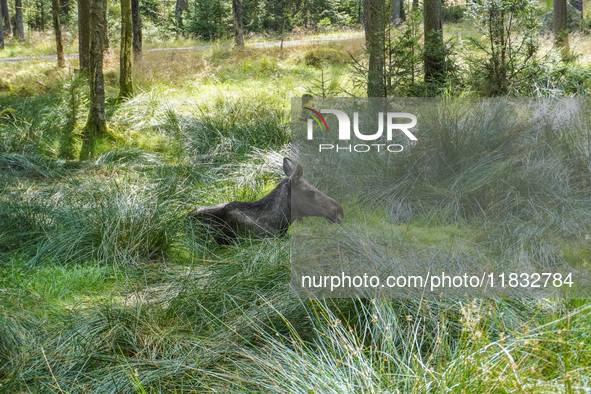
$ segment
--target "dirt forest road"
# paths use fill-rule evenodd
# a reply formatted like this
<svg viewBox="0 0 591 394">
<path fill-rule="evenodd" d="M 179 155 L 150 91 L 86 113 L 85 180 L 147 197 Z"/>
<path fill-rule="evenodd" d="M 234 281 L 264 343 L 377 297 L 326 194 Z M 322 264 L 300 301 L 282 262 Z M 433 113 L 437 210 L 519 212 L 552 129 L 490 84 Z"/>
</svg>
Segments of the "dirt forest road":
<svg viewBox="0 0 591 394">
<path fill-rule="evenodd" d="M 295 40 L 283 41 L 258 42 L 246 44 L 246 47 L 261 47 L 288 46 L 292 46 L 313 43 L 354 40 L 362 39 L 364 35 L 355 35 L 357 36 L 316 39 Z M 32 60 L 57 60 L 56 55 L 45 55 L 41 56 L 34 56 L 18 57 L 0 58 L 0 61 L 9 62 L 14 62 Z M 157 48 L 144 50 L 144 52 L 180 51 L 187 50 L 205 50 L 209 49 L 214 45 L 204 45 L 202 46 L 176 47 L 177 48 Z M 74 53 L 72 54 L 65 54 L 65 58 L 70 59 L 77 58 L 78 54 Z M 231 47 L 231 45 L 222 45 L 222 47 Z"/>
</svg>

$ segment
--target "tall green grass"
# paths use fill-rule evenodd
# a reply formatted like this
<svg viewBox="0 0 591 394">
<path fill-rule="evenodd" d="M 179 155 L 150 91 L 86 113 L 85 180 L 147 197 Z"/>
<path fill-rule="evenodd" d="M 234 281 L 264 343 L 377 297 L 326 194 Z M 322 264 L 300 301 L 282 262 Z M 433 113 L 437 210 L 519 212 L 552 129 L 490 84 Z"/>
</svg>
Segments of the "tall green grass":
<svg viewBox="0 0 591 394">
<path fill-rule="evenodd" d="M 29 190 L 19 196 L 5 196 L 0 201 L 0 218 L 2 230 L 0 241 L 0 249 L 6 252 L 14 252 L 26 254 L 35 262 L 45 259 L 77 262 L 94 259 L 114 263 L 136 262 L 142 259 L 162 259 L 171 248 L 183 219 L 181 210 L 183 203 L 166 189 L 160 190 L 140 177 L 131 180 L 111 180 L 105 183 L 93 181 L 76 181 L 69 185 L 61 185 L 52 190 Z"/>
<path fill-rule="evenodd" d="M 335 307 L 327 302 L 316 302 L 306 307 L 315 335 L 312 341 L 302 338 L 300 330 L 293 326 L 288 333 L 280 333 L 252 321 L 252 329 L 263 339 L 263 343 L 238 351 L 237 363 L 212 375 L 220 381 L 214 388 L 228 388 L 244 392 L 272 392 L 284 393 L 325 392 L 329 393 L 358 392 L 370 393 L 391 392 L 502 392 L 521 391 L 554 392 L 573 387 L 586 388 L 589 369 L 581 364 L 561 364 L 569 355 L 569 349 L 576 349 L 579 356 L 588 357 L 587 342 L 570 341 L 584 332 L 579 324 L 588 325 L 589 307 L 568 311 L 540 324 L 540 329 L 521 330 L 520 325 L 527 314 L 531 316 L 546 309 L 545 305 L 527 302 L 520 303 L 524 316 L 514 315 L 515 305 L 498 301 L 467 300 L 463 301 L 424 301 L 374 300 L 369 303 L 357 303 L 356 315 L 347 320 L 334 312 Z M 262 300 L 271 311 L 276 308 L 269 302 Z M 563 340 L 557 340 L 561 333 L 566 335 Z M 283 317 L 289 326 L 289 318 Z"/>
<path fill-rule="evenodd" d="M 236 200 L 253 200 L 269 192 L 282 176 L 281 157 L 290 155 L 287 98 L 305 93 L 322 71 L 306 65 L 301 52 L 275 49 L 242 55 L 216 47 L 211 54 L 165 58 L 160 65 L 143 64 L 139 93 L 131 100 L 111 107 L 108 120 L 111 137 L 100 142 L 98 157 L 81 164 L 57 158 L 68 119 L 75 119 L 73 150 L 86 104 L 83 94 L 78 98 L 80 112 L 70 112 L 75 83 L 40 97 L 0 96 L 0 105 L 15 110 L 0 121 L 0 392 L 283 392 L 287 393 L 334 392 L 581 392 L 590 391 L 591 319 L 587 300 L 523 299 L 299 300 L 290 297 L 289 239 L 244 237 L 230 246 L 217 246 L 185 222 L 186 213 L 197 206 Z M 315 219 L 302 223 L 309 231 L 348 236 L 364 234 L 364 228 L 346 221 L 366 214 L 366 204 L 374 215 L 365 215 L 391 232 L 389 243 L 380 244 L 371 232 L 361 239 L 377 259 L 396 248 L 401 266 L 428 257 L 453 263 L 538 260 L 548 264 L 589 261 L 589 143 L 587 111 L 580 111 L 581 119 L 567 118 L 564 127 L 544 128 L 545 122 L 517 118 L 518 136 L 497 131 L 510 120 L 494 104 L 480 112 L 453 105 L 425 111 L 435 126 L 421 129 L 420 142 L 385 169 L 372 162 L 364 170 L 372 173 L 361 200 L 342 200 L 347 220 L 339 227 Z M 578 81 L 570 81 L 558 69 L 539 94 L 579 86 Z M 329 195 L 347 194 L 341 184 L 330 180 L 320 185 Z M 344 73 L 342 59 L 326 70 Z M 166 72 L 170 86 L 157 81 Z M 354 172 L 353 163 L 343 163 L 344 168 Z"/>
<path fill-rule="evenodd" d="M 84 88 L 87 82 L 82 73 L 65 75 L 55 81 L 55 86 L 44 94 L 39 96 L 24 97 L 0 95 L 0 111 L 6 111 L 7 116 L 0 117 L 0 152 L 13 153 L 34 153 L 52 157 L 59 157 L 69 159 L 74 158 L 74 150 L 79 147 L 79 135 L 84 122 L 88 105 L 88 95 Z"/>
</svg>

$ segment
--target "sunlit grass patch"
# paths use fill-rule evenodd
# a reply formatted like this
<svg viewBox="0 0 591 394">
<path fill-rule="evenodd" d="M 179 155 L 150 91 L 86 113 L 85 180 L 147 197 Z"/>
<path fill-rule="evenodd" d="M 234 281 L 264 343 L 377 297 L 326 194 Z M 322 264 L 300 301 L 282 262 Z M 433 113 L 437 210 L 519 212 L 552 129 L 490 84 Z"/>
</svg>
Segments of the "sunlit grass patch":
<svg viewBox="0 0 591 394">
<path fill-rule="evenodd" d="M 311 29 L 307 29 L 300 27 L 296 27 L 290 32 L 285 32 L 285 34 L 281 35 L 258 34 L 254 33 L 249 35 L 245 42 L 247 46 L 249 42 L 253 43 L 267 41 L 280 41 L 283 37 L 283 40 L 306 40 L 315 39 L 338 38 L 350 38 L 363 37 L 363 32 L 361 26 L 357 25 L 350 26 L 343 26 L 335 27 L 329 30 L 322 31 Z"/>
<path fill-rule="evenodd" d="M 278 77 L 289 78 L 292 73 L 306 72 L 296 67 L 296 63 L 300 62 L 301 52 L 308 49 L 315 50 L 325 49 L 339 52 L 339 65 L 351 62 L 349 54 L 356 55 L 362 50 L 355 40 L 328 44 L 324 43 L 303 43 L 298 46 L 290 46 L 283 49 L 276 47 L 261 48 L 248 46 L 244 49 L 239 50 L 230 47 L 215 45 L 208 49 L 202 50 L 170 51 L 146 53 L 142 61 L 138 64 L 135 78 L 138 86 L 151 86 L 165 82 L 177 86 L 183 86 L 184 82 L 189 81 L 197 87 L 204 83 L 208 84 L 212 81 L 225 82 L 238 81 L 244 83 Z M 280 85 L 285 85 L 283 80 Z"/>
<path fill-rule="evenodd" d="M 27 31 L 27 38 L 24 42 L 14 39 L 8 39 L 5 35 L 5 49 L 0 52 L 0 58 L 33 56 L 52 55 L 56 53 L 56 46 L 53 32 L 51 33 L 47 32 Z M 75 34 L 65 31 L 62 35 L 63 44 L 65 53 L 76 53 L 78 50 L 78 42 Z"/>
<path fill-rule="evenodd" d="M 30 296 L 21 300 L 26 304 L 21 304 L 22 307 L 43 316 L 47 307 L 62 309 L 68 309 L 90 307 L 94 303 L 111 297 L 111 293 L 117 288 L 121 280 L 125 281 L 125 274 L 115 266 L 101 264 L 91 261 L 87 261 L 82 264 L 64 265 L 60 263 L 49 262 L 33 268 L 27 264 L 27 259 L 12 259 L 0 267 L 0 286 L 9 298 L 15 300 L 18 294 L 26 293 Z"/>
<path fill-rule="evenodd" d="M 146 52 L 143 56 L 142 60 L 134 66 L 133 75 L 134 82 L 139 88 L 155 84 L 182 85 L 184 81 L 198 78 L 208 68 L 208 62 L 204 55 L 203 51 L 188 51 L 181 51 Z"/>
<path fill-rule="evenodd" d="M 26 60 L 28 61 L 10 62 L 0 62 L 0 83 L 5 87 L 1 90 L 22 96 L 37 96 L 58 87 L 60 83 L 68 77 L 72 72 L 77 63 L 77 60 L 67 60 L 67 68 L 58 70 L 56 60 Z"/>
<path fill-rule="evenodd" d="M 287 99 L 283 96 L 276 96 L 259 90 L 249 91 L 247 87 L 235 92 L 226 92 L 223 86 L 211 84 L 201 88 L 198 97 L 187 96 L 155 90 L 139 95 L 119 107 L 111 121 L 120 125 L 116 131 L 128 144 L 138 144 L 140 148 L 162 151 L 178 162 L 184 160 L 189 163 L 214 160 L 219 161 L 230 161 L 252 152 L 252 148 L 267 149 L 278 149 L 287 143 L 289 136 L 288 131 L 289 113 L 282 105 Z"/>
</svg>

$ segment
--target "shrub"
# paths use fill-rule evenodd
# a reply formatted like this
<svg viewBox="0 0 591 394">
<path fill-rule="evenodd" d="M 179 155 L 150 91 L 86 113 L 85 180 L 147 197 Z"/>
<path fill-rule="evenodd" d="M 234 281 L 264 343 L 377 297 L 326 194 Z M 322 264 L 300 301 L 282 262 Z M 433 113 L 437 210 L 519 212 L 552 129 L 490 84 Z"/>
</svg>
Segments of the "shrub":
<svg viewBox="0 0 591 394">
<path fill-rule="evenodd" d="M 304 55 L 304 63 L 309 66 L 316 67 L 321 67 L 326 64 L 333 65 L 342 65 L 348 63 L 349 59 L 350 59 L 349 55 L 341 51 L 335 49 L 325 48 L 318 48 L 307 51 Z"/>
<path fill-rule="evenodd" d="M 464 6 L 444 6 L 442 9 L 442 18 L 444 22 L 458 23 L 462 21 L 464 17 Z"/>
<path fill-rule="evenodd" d="M 229 3 L 213 0 L 207 0 L 196 3 L 195 11 L 189 16 L 187 24 L 187 31 L 196 35 L 205 40 L 215 40 L 227 36 L 228 34 L 226 19 L 230 18 L 230 14 Z"/>
<path fill-rule="evenodd" d="M 530 70 L 538 65 L 537 56 L 539 48 L 539 38 L 538 34 L 539 20 L 538 15 L 540 11 L 539 5 L 534 0 L 520 0 L 510 3 L 499 0 L 487 0 L 483 2 L 473 2 L 469 3 L 467 10 L 475 25 L 483 34 L 482 38 L 469 37 L 469 42 L 483 54 L 487 60 L 483 61 L 481 53 L 468 59 L 471 66 L 471 82 L 479 93 L 486 96 L 499 96 L 507 94 L 513 84 L 521 82 L 524 77 L 524 70 Z"/>
</svg>

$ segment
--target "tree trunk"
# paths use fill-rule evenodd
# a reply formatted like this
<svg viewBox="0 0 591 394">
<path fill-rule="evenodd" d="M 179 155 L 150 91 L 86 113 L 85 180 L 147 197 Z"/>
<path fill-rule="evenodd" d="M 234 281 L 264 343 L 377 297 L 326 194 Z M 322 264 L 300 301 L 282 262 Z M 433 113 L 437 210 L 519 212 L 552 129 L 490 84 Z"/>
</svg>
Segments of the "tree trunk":
<svg viewBox="0 0 591 394">
<path fill-rule="evenodd" d="M 17 39 L 22 40 L 24 39 L 23 12 L 22 14 L 22 0 L 15 0 L 15 34 Z"/>
<path fill-rule="evenodd" d="M 141 59 L 142 55 L 142 28 L 141 17 L 139 9 L 139 0 L 131 0 L 131 6 L 133 30 L 133 43 L 132 47 L 134 60 L 137 61 Z"/>
<path fill-rule="evenodd" d="M 1 25 L 1 23 L 0 24 L 0 50 L 3 50 L 5 46 L 4 41 L 4 30 Z M 1 21 L 1 17 L 0 20 Z"/>
<path fill-rule="evenodd" d="M 579 14 L 582 20 L 583 16 L 583 0 L 574 0 L 570 3 Z"/>
<path fill-rule="evenodd" d="M 90 13 L 89 15 L 90 7 L 90 0 L 78 0 L 78 29 L 79 51 L 79 66 L 81 71 L 87 71 L 89 66 L 90 35 L 89 25 Z"/>
<path fill-rule="evenodd" d="M 12 33 L 8 4 L 7 5 L 7 0 L 0 0 L 0 4 L 4 28 L 4 35 L 9 37 Z"/>
<path fill-rule="evenodd" d="M 184 0 L 176 0 L 175 13 L 175 23 L 178 30 L 182 27 L 183 22 L 182 18 L 182 14 L 184 10 Z"/>
<path fill-rule="evenodd" d="M 493 96 L 504 95 L 508 92 L 508 72 L 509 66 L 507 52 L 508 40 L 507 33 L 505 29 L 505 18 L 506 20 L 505 10 L 501 8 L 497 5 L 489 11 L 488 19 L 488 28 L 490 40 L 490 73 L 488 78 L 490 83 L 490 89 L 489 94 Z"/>
<path fill-rule="evenodd" d="M 46 19 L 46 15 L 44 3 L 45 2 L 41 1 L 36 3 L 36 5 L 40 8 L 38 8 L 40 16 L 40 18 L 39 31 L 43 32 L 47 29 L 45 29 Z"/>
<path fill-rule="evenodd" d="M 562 48 L 562 56 L 568 56 L 569 50 L 568 34 L 567 21 L 567 4 L 566 0 L 554 0 L 553 7 L 553 29 L 556 45 Z"/>
<path fill-rule="evenodd" d="M 366 41 L 366 48 L 369 54 L 368 77 L 368 87 L 367 91 L 368 97 L 385 97 L 384 76 L 384 58 L 385 44 L 384 40 L 385 28 L 384 0 L 363 0 L 365 37 Z"/>
<path fill-rule="evenodd" d="M 424 37 L 425 42 L 424 47 L 424 78 L 425 82 L 432 82 L 441 79 L 444 73 L 445 52 L 444 51 L 442 24 L 442 4 L 441 0 L 424 0 Z"/>
<path fill-rule="evenodd" d="M 103 36 L 104 34 L 103 41 L 103 52 L 109 51 L 110 49 L 110 41 L 108 28 L 103 29 Z M 106 5 L 103 9 L 103 16 L 105 23 L 106 24 L 108 20 L 108 9 Z M 108 0 L 104 0 L 105 2 Z"/>
<path fill-rule="evenodd" d="M 242 0 L 232 0 L 232 4 L 234 20 L 234 39 L 236 47 L 244 47 L 244 35 L 243 12 L 243 7 Z"/>
<path fill-rule="evenodd" d="M 582 20 L 583 18 L 583 1 L 581 0 L 573 0 L 571 4 L 579 14 L 581 18 Z"/>
<path fill-rule="evenodd" d="M 132 69 L 131 54 L 132 49 L 133 33 L 131 11 L 131 0 L 121 0 L 121 14 L 122 18 L 121 27 L 120 67 L 120 89 L 119 96 L 120 98 L 131 97 L 133 93 L 132 77 L 131 73 Z"/>
<path fill-rule="evenodd" d="M 52 6 L 53 24 L 55 36 L 56 43 L 57 61 L 59 68 L 65 68 L 65 61 L 63 48 L 63 44 L 61 32 L 60 11 L 59 0 L 52 0 Z"/>
<path fill-rule="evenodd" d="M 105 103 L 103 67 L 103 56 L 105 31 L 107 27 L 106 14 L 105 9 L 107 5 L 105 0 L 90 0 L 89 21 L 90 41 L 89 60 L 88 67 L 89 71 L 90 105 L 88 118 L 83 132 L 80 159 L 83 160 L 93 156 L 95 149 L 95 139 L 106 134 Z"/>
<path fill-rule="evenodd" d="M 40 1 L 35 4 L 39 7 L 40 19 L 40 31 L 45 32 L 46 28 L 46 16 L 45 3 L 44 1 Z"/>
<path fill-rule="evenodd" d="M 403 2 L 402 0 L 391 0 L 390 4 L 391 12 L 390 19 L 390 23 L 394 24 L 398 27 L 401 23 L 402 21 L 401 10 L 402 12 Z"/>
</svg>

